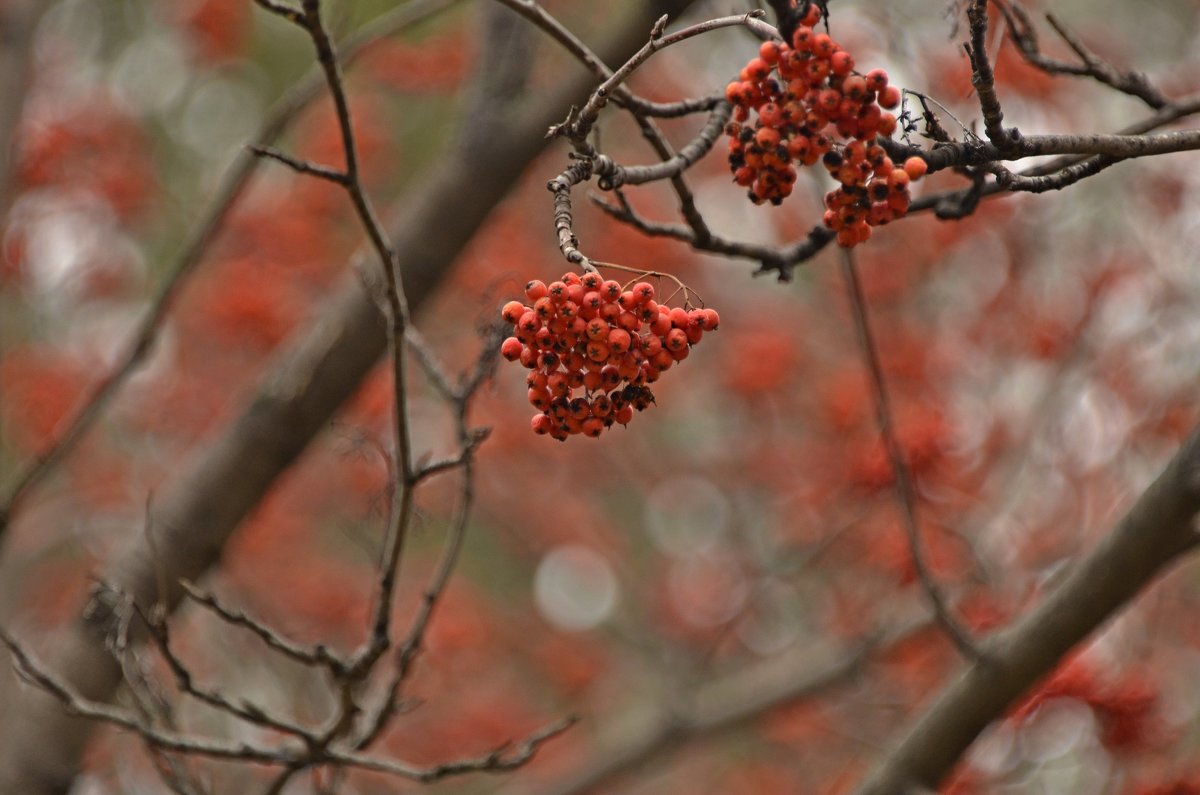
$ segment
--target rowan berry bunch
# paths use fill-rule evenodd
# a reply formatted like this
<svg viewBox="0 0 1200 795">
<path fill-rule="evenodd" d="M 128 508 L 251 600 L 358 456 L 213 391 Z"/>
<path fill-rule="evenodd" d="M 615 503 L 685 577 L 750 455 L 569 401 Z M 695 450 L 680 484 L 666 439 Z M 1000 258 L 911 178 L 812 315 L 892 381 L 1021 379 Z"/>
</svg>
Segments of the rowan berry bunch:
<svg viewBox="0 0 1200 795">
<path fill-rule="evenodd" d="M 825 196 L 824 224 L 836 232 L 839 244 L 849 248 L 868 239 L 872 228 L 904 215 L 910 203 L 908 184 L 924 175 L 926 163 L 914 156 L 899 169 L 875 140 L 876 136 L 888 137 L 896 130 L 897 118 L 887 110 L 900 105 L 900 89 L 889 84 L 887 72 L 879 68 L 864 74 L 855 71 L 855 59 L 827 34 L 813 29 L 821 17 L 817 5 L 813 3 L 793 34 L 791 43 L 765 42 L 726 90 L 726 97 L 734 106 L 734 118 L 725 129 L 729 139 L 729 162 L 736 183 L 748 189 L 748 196 L 756 204 L 779 204 L 791 193 L 797 177 L 796 164 L 810 166 L 819 160 L 840 184 Z M 752 127 L 749 123 L 752 111 L 756 117 Z"/>
<path fill-rule="evenodd" d="M 520 362 L 531 371 L 527 378 L 528 400 L 539 412 L 530 419 L 533 432 L 562 440 L 574 434 L 596 437 L 615 424 L 627 425 L 636 410 L 640 412 L 656 401 L 649 385 L 678 362 L 684 360 L 706 332 L 717 329 L 720 318 L 714 309 L 687 307 L 687 290 L 683 287 L 685 306 L 672 308 L 656 301 L 655 286 L 644 280 L 624 286 L 593 271 L 582 274 L 570 273 L 548 285 L 538 279 L 528 282 L 525 292 L 528 303 L 512 300 L 502 307 L 502 319 L 514 325 L 514 335 L 504 340 L 500 351 L 507 360 Z"/>
</svg>

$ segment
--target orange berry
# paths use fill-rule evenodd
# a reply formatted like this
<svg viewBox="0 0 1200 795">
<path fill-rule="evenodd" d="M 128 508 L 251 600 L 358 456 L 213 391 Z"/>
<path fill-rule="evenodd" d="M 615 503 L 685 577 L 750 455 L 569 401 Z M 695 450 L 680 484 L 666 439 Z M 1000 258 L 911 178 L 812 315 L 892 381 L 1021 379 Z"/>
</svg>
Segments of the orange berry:
<svg viewBox="0 0 1200 795">
<path fill-rule="evenodd" d="M 777 127 L 784 121 L 782 108 L 776 102 L 766 102 L 758 110 L 761 124 L 771 128 Z M 763 145 L 760 140 L 760 145 Z"/>
<path fill-rule="evenodd" d="M 890 109 L 897 107 L 900 103 L 901 99 L 901 92 L 896 86 L 888 85 L 878 92 L 878 102 L 883 108 Z"/>
<path fill-rule="evenodd" d="M 911 156 L 904 162 L 903 169 L 910 179 L 914 181 L 922 178 L 927 173 L 928 165 L 924 159 L 916 156 Z"/>
<path fill-rule="evenodd" d="M 664 347 L 668 350 L 673 352 L 688 346 L 688 340 L 686 331 L 682 328 L 673 328 L 666 336 L 664 340 Z"/>
<path fill-rule="evenodd" d="M 780 58 L 780 51 L 781 45 L 777 42 L 769 41 L 763 43 L 760 47 L 759 56 L 766 64 L 774 64 L 778 62 Z"/>
<path fill-rule="evenodd" d="M 652 284 L 643 281 L 635 284 L 632 290 L 639 305 L 653 300 L 655 296 L 655 289 Z"/>
<path fill-rule="evenodd" d="M 610 355 L 610 349 L 606 342 L 596 341 L 590 341 L 586 347 L 586 354 L 589 359 L 595 362 L 602 362 L 607 361 Z"/>
<path fill-rule="evenodd" d="M 624 354 L 630 350 L 632 339 L 630 333 L 622 328 L 611 330 L 607 338 L 607 344 L 612 354 Z"/>
<path fill-rule="evenodd" d="M 779 131 L 772 127 L 767 126 L 765 127 L 760 127 L 755 134 L 755 142 L 765 150 L 772 150 L 780 143 L 781 137 Z"/>
<path fill-rule="evenodd" d="M 862 76 L 856 75 L 850 75 L 843 80 L 842 91 L 848 98 L 856 100 L 862 100 L 865 96 L 868 90 L 866 80 Z"/>
<path fill-rule="evenodd" d="M 517 322 L 527 309 L 525 305 L 519 301 L 514 300 L 506 303 L 503 307 L 501 313 L 502 318 L 508 323 L 513 324 Z"/>
<path fill-rule="evenodd" d="M 524 346 L 516 337 L 508 337 L 503 342 L 500 350 L 503 357 L 509 361 L 515 361 L 519 359 Z"/>
<path fill-rule="evenodd" d="M 878 92 L 882 91 L 888 84 L 888 73 L 883 69 L 878 68 L 872 70 L 865 75 L 865 80 L 870 91 Z"/>
<path fill-rule="evenodd" d="M 839 50 L 830 57 L 831 70 L 834 75 L 845 75 L 850 73 L 854 66 L 854 61 L 852 56 L 847 52 L 843 50 Z"/>
<path fill-rule="evenodd" d="M 542 281 L 534 279 L 526 283 L 525 290 L 528 301 L 534 302 L 546 295 L 547 291 L 547 286 Z"/>
</svg>

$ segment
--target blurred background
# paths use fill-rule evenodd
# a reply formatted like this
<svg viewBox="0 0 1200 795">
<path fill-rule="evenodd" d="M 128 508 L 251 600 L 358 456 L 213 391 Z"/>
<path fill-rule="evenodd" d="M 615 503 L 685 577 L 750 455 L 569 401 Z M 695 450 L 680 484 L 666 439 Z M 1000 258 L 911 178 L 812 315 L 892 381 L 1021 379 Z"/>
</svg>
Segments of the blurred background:
<svg viewBox="0 0 1200 795">
<path fill-rule="evenodd" d="M 913 570 L 834 249 L 799 267 L 791 284 L 752 275 L 758 263 L 706 256 L 615 223 L 577 190 L 575 228 L 589 257 L 677 275 L 722 315 L 722 325 L 655 386 L 657 405 L 598 439 L 534 437 L 522 367 L 503 363 L 472 405 L 471 422 L 493 429 L 478 453 L 477 494 L 465 552 L 405 695 L 413 703 L 381 743 L 388 754 L 423 765 L 483 752 L 573 712 L 583 720 L 521 770 L 427 786 L 355 772 L 339 792 L 574 793 L 846 793 L 962 663 L 934 623 Z M 1110 528 L 1195 424 L 1200 363 L 1200 171 L 1187 153 L 1125 162 L 1062 192 L 986 199 L 971 218 L 943 223 L 924 213 L 884 227 L 856 251 L 902 441 L 916 476 L 922 532 L 932 570 L 962 622 L 980 634 L 1017 618 Z M 0 467 L 5 485 L 52 442 L 92 387 L 113 367 L 242 150 L 313 62 L 304 35 L 244 0 L 62 0 L 24 9 L 33 25 L 7 47 L 29 66 L 0 113 L 7 151 L 0 264 Z M 106 559 L 143 532 L 155 500 L 242 413 L 268 371 L 319 325 L 363 241 L 349 204 L 335 187 L 268 162 L 259 165 L 176 299 L 151 353 L 75 450 L 22 505 L 0 547 L 0 621 L 36 649 L 78 616 Z M 1197 568 L 1188 564 L 1159 583 L 974 746 L 946 791 L 961 793 L 1151 793 L 1170 782 L 1197 786 Z M 350 650 L 365 637 L 387 500 L 391 377 L 382 362 L 235 532 L 204 586 L 298 639 Z M 385 214 L 413 200 L 457 157 L 464 129 L 486 138 L 504 120 L 466 116 L 485 58 L 483 0 L 468 0 L 368 47 L 348 70 L 347 85 L 370 193 Z M 556 142 L 532 160 L 421 303 L 414 322 L 454 372 L 471 368 L 482 346 L 480 329 L 534 277 L 549 282 L 568 270 L 556 246 L 547 180 L 566 167 L 566 147 Z M 863 68 L 886 67 L 894 83 L 932 96 L 951 135 L 980 127 L 957 3 L 833 1 L 830 30 Z M 1042 0 L 1028 5 L 1047 53 L 1073 57 L 1040 15 L 1047 10 L 1117 68 L 1141 70 L 1172 99 L 1200 87 L 1200 4 Z M 332 706 L 321 689 L 245 635 L 189 607 L 175 616 L 178 651 L 206 681 L 316 724 Z M 1047 76 L 1026 65 L 995 23 L 992 52 L 1005 119 L 1023 132 L 1112 132 L 1152 114 L 1139 102 L 1086 80 Z M 688 177 L 702 212 L 718 233 L 770 244 L 797 240 L 819 221 L 825 181 L 805 175 L 783 207 L 754 207 L 732 183 L 719 145 Z M 662 102 L 721 91 L 758 48 L 745 30 L 728 28 L 658 54 L 630 82 L 637 93 Z M 165 792 L 137 738 L 104 729 L 92 735 L 73 794 Z M 455 501 L 453 475 L 425 486 L 400 589 L 403 627 L 438 556 Z M 332 107 L 323 94 L 293 117 L 278 145 L 320 163 L 342 162 Z M 416 450 L 435 459 L 454 452 L 452 414 L 415 368 L 410 399 Z M 519 101 L 536 106 L 576 66 L 541 33 L 527 36 L 531 67 Z M 545 7 L 591 44 L 633 3 L 582 4 L 560 0 Z M 614 109 L 601 118 L 601 147 L 625 164 L 655 159 L 631 122 Z M 396 11 L 392 1 L 326 2 L 331 28 L 345 36 Z M 258 792 L 267 775 L 253 766 L 194 762 L 213 792 Z M 262 730 L 182 702 L 180 724 L 213 736 L 262 739 Z M 628 193 L 645 217 L 677 223 L 675 196 L 660 185 Z M 808 692 L 794 686 L 885 638 L 856 672 Z M 696 2 L 676 24 L 747 10 L 752 3 Z M 662 124 L 678 147 L 704 123 L 694 117 Z M 914 194 L 964 186 L 962 177 L 938 173 Z M 286 792 L 319 792 L 317 778 L 294 781 Z"/>
</svg>

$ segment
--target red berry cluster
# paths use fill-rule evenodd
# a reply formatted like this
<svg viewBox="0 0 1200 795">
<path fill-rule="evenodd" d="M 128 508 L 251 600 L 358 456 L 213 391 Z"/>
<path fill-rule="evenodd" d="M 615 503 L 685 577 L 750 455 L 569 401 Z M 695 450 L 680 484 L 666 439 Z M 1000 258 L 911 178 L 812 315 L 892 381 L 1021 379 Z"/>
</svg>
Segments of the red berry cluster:
<svg viewBox="0 0 1200 795">
<path fill-rule="evenodd" d="M 868 239 L 871 227 L 884 224 L 906 213 L 910 200 L 908 184 L 925 173 L 925 162 L 911 157 L 902 169 L 895 167 L 883 148 L 873 142 L 877 135 L 890 136 L 898 125 L 895 116 L 882 108 L 896 108 L 902 98 L 899 89 L 889 84 L 887 72 L 879 68 L 864 75 L 854 71 L 854 58 L 827 34 L 813 30 L 821 12 L 813 3 L 793 34 L 791 45 L 767 41 L 726 90 L 726 97 L 735 107 L 735 119 L 727 127 L 730 166 L 736 183 L 749 189 L 749 197 L 756 205 L 768 201 L 777 205 L 792 192 L 797 174 L 794 164 L 814 165 L 819 159 L 841 185 L 825 196 L 824 224 L 836 232 L 839 244 L 850 247 Z M 758 115 L 753 128 L 748 123 L 751 109 Z"/>
<path fill-rule="evenodd" d="M 641 411 L 655 401 L 649 386 L 674 364 L 684 359 L 706 331 L 716 330 L 720 316 L 712 309 L 671 308 L 655 301 L 655 287 L 643 280 L 627 288 L 590 271 L 584 274 L 569 273 L 548 285 L 539 280 L 529 281 L 525 291 L 528 304 L 511 300 L 502 309 L 503 320 L 514 325 L 514 335 L 504 340 L 500 351 L 507 360 L 518 361 L 531 370 L 527 378 L 529 402 L 540 412 L 531 418 L 532 431 L 562 440 L 575 433 L 595 437 L 614 424 L 628 424 L 635 409 Z"/>
</svg>

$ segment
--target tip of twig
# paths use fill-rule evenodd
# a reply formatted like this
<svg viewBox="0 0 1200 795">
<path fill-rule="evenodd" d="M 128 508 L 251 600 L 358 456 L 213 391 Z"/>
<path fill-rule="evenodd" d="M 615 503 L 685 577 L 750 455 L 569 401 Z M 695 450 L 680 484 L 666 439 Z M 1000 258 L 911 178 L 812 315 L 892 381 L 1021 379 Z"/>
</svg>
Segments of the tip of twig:
<svg viewBox="0 0 1200 795">
<path fill-rule="evenodd" d="M 666 26 L 668 22 L 668 15 L 664 14 L 654 23 L 651 32 L 651 39 L 654 40 L 661 38 L 665 31 Z"/>
</svg>

